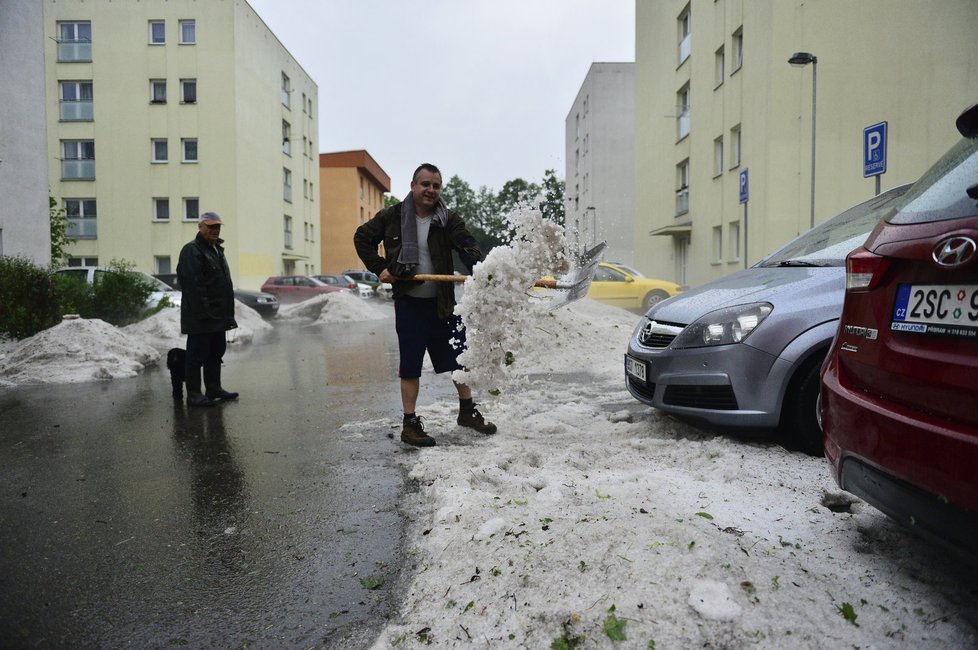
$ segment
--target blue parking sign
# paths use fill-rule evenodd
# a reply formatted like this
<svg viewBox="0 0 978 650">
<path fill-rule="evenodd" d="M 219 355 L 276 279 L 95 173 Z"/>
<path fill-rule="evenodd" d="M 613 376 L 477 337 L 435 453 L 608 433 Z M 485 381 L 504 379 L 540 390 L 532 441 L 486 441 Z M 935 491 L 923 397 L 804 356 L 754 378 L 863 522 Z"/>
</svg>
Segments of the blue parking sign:
<svg viewBox="0 0 978 650">
<path fill-rule="evenodd" d="M 865 128 L 863 132 L 863 172 L 864 178 L 881 175 L 886 172 L 887 123 L 885 121 Z"/>
<path fill-rule="evenodd" d="M 747 202 L 749 197 L 749 192 L 748 171 L 746 168 L 740 172 L 739 179 L 739 203 L 743 204 Z"/>
</svg>

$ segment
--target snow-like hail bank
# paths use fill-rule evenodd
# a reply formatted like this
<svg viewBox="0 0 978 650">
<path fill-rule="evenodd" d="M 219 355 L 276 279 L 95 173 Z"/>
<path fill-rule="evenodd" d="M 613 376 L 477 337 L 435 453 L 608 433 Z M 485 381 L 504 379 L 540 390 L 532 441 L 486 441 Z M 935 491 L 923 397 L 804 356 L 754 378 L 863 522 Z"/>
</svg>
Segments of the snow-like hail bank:
<svg viewBox="0 0 978 650">
<path fill-rule="evenodd" d="M 529 331 L 536 327 L 550 304 L 545 293 L 532 291 L 533 284 L 545 276 L 554 276 L 566 273 L 569 267 L 567 241 L 563 227 L 546 217 L 537 209 L 530 207 L 519 207 L 507 219 L 515 234 L 510 244 L 492 249 L 484 260 L 474 267 L 472 276 L 465 281 L 463 294 L 454 312 L 461 317 L 465 326 L 466 348 L 459 356 L 459 362 L 466 370 L 454 372 L 454 380 L 497 395 L 522 375 L 520 360 Z"/>
</svg>

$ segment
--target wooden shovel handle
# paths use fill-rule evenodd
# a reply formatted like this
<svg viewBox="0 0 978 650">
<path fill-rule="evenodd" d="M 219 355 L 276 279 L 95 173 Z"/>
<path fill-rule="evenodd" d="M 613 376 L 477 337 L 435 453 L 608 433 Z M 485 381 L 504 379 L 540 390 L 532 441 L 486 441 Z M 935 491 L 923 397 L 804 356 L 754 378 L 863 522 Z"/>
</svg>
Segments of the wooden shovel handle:
<svg viewBox="0 0 978 650">
<path fill-rule="evenodd" d="M 464 275 L 430 274 L 416 274 L 408 279 L 423 281 L 424 280 L 430 281 L 453 282 L 463 282 L 471 276 Z M 557 280 L 537 280 L 532 286 L 552 289 L 557 288 Z"/>
</svg>

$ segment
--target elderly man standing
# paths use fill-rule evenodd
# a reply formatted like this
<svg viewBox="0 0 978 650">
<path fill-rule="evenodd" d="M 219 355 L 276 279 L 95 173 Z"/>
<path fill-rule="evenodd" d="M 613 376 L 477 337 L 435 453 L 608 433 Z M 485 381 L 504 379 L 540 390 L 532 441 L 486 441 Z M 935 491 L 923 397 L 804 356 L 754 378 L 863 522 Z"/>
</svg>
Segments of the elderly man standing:
<svg viewBox="0 0 978 650">
<path fill-rule="evenodd" d="M 210 407 L 216 404 L 215 400 L 237 399 L 239 393 L 226 391 L 222 386 L 221 379 L 222 358 L 227 346 L 225 331 L 238 327 L 234 317 L 234 302 L 233 287 L 220 236 L 223 223 L 221 217 L 212 211 L 200 215 L 197 237 L 182 248 L 177 268 L 177 273 L 182 294 L 181 313 L 181 332 L 187 335 L 186 364 L 187 405 L 198 407 Z M 205 394 L 201 390 L 201 367 L 203 371 Z"/>
</svg>

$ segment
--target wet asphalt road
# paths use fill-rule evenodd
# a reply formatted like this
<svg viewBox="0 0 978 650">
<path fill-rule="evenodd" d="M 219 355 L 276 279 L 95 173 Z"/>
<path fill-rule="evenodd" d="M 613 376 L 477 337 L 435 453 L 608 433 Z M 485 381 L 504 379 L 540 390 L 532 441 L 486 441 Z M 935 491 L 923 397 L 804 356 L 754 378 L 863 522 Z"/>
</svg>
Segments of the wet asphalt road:
<svg viewBox="0 0 978 650">
<path fill-rule="evenodd" d="M 411 452 L 386 436 L 394 429 L 383 419 L 374 437 L 355 435 L 339 430 L 345 422 L 387 418 L 392 425 L 399 414 L 393 322 L 303 327 L 281 325 L 261 342 L 231 348 L 225 358 L 224 385 L 243 394 L 240 400 L 209 409 L 188 409 L 172 400 L 165 366 L 131 379 L 81 384 L 34 386 L 0 390 L 0 647 L 138 648 L 167 647 L 365 647 L 391 612 L 403 525 L 395 505 L 406 483 L 397 456 Z"/>
</svg>

